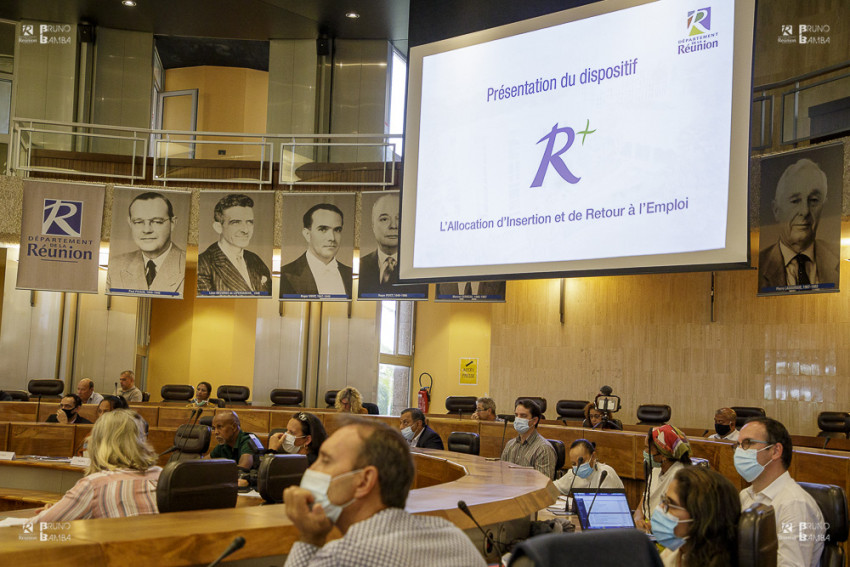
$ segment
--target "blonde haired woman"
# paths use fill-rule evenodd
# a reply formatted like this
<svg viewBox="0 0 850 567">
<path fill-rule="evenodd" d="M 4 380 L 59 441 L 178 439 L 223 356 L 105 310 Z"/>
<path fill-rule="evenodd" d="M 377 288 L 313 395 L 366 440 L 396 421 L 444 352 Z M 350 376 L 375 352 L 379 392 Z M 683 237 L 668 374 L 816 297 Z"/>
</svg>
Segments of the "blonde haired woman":
<svg viewBox="0 0 850 567">
<path fill-rule="evenodd" d="M 335 407 L 339 412 L 359 414 L 367 414 L 368 410 L 362 406 L 362 397 L 359 391 L 353 387 L 345 387 L 336 394 Z"/>
<path fill-rule="evenodd" d="M 156 486 L 161 468 L 153 465 L 157 457 L 147 440 L 147 423 L 136 411 L 120 409 L 105 413 L 98 418 L 93 428 L 89 442 L 89 454 L 91 461 L 86 473 L 57 503 L 41 512 L 32 522 L 53 522 L 95 518 L 110 518 L 157 513 L 156 496 Z"/>
</svg>

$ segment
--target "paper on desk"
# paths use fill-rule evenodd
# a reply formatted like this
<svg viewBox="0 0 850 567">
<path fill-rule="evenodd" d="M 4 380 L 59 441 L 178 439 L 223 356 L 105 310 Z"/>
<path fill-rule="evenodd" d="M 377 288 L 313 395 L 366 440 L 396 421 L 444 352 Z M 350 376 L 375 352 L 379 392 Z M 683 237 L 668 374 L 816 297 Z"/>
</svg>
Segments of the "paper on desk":
<svg viewBox="0 0 850 567">
<path fill-rule="evenodd" d="M 22 518 L 8 517 L 0 520 L 0 527 L 5 527 L 23 525 L 30 522 L 32 518 Z"/>
</svg>

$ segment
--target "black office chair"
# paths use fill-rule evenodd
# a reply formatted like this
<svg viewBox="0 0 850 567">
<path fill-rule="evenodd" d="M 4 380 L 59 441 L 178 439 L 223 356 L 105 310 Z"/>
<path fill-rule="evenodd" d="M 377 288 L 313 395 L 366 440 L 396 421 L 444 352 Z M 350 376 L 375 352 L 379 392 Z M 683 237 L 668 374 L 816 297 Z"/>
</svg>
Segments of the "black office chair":
<svg viewBox="0 0 850 567">
<path fill-rule="evenodd" d="M 592 565 L 596 567 L 621 567 L 625 565 L 632 567 L 664 567 L 655 546 L 643 532 L 635 529 L 612 529 L 576 533 L 539 535 L 526 540 L 515 547 L 509 563 L 509 567 L 552 567 L 566 565 L 565 558 L 569 558 L 569 565 Z"/>
<path fill-rule="evenodd" d="M 479 434 L 471 432 L 451 432 L 447 440 L 447 449 L 450 451 L 474 455 L 480 455 L 480 439 Z"/>
<path fill-rule="evenodd" d="M 669 405 L 651 404 L 646 404 L 638 406 L 637 413 L 638 425 L 649 425 L 658 426 L 663 425 L 669 422 L 671 418 L 671 408 Z"/>
<path fill-rule="evenodd" d="M 177 449 L 170 458 L 169 462 L 192 460 L 201 458 L 209 449 L 211 434 L 210 427 L 203 425 L 196 425 L 182 424 L 178 428 L 175 434 L 174 441 L 174 445 Z"/>
<path fill-rule="evenodd" d="M 230 508 L 235 507 L 238 494 L 238 470 L 235 462 L 228 459 L 200 459 L 167 463 L 161 472 L 157 486 L 157 506 L 160 513 L 194 510 Z"/>
<path fill-rule="evenodd" d="M 850 428 L 850 413 L 844 412 L 825 411 L 818 414 L 817 421 L 819 430 L 818 437 L 839 438 L 846 438 L 850 437 L 850 431 L 847 430 Z"/>
<path fill-rule="evenodd" d="M 447 414 L 456 414 L 460 415 L 465 414 L 470 415 L 476 411 L 476 396 L 450 396 L 446 398 L 445 407 L 446 405 Z"/>
<path fill-rule="evenodd" d="M 563 468 L 566 461 L 566 448 L 563 442 L 559 440 L 551 439 L 545 439 L 550 443 L 555 451 L 556 457 L 554 479 L 560 478 L 564 473 Z"/>
<path fill-rule="evenodd" d="M 736 412 L 736 428 L 739 429 L 746 423 L 746 421 L 753 417 L 763 417 L 767 415 L 764 409 L 759 407 L 739 406 L 733 406 L 730 408 Z"/>
<path fill-rule="evenodd" d="M 335 407 L 335 403 L 337 394 L 340 390 L 327 390 L 324 399 L 328 409 Z"/>
<path fill-rule="evenodd" d="M 213 416 L 204 416 L 199 419 L 199 424 L 209 427 L 212 427 Z"/>
<path fill-rule="evenodd" d="M 39 399 L 61 399 L 64 388 L 64 381 L 56 379 L 33 379 L 28 382 L 28 392 L 31 397 Z"/>
<path fill-rule="evenodd" d="M 26 391 L 18 390 L 5 390 L 4 392 L 9 399 L 8 401 L 29 401 L 29 395 Z"/>
<path fill-rule="evenodd" d="M 273 389 L 270 394 L 270 399 L 273 406 L 299 406 L 303 403 L 304 395 L 302 391 L 298 389 Z"/>
<path fill-rule="evenodd" d="M 219 408 L 224 408 L 225 404 L 224 400 L 216 398 L 209 398 L 209 399 L 208 403 L 214 405 Z"/>
<path fill-rule="evenodd" d="M 823 515 L 826 528 L 826 535 L 820 563 L 821 567 L 843 567 L 846 561 L 844 549 L 840 545 L 848 540 L 848 505 L 844 490 L 840 486 L 812 483 L 798 482 L 801 487 L 814 498 Z"/>
<path fill-rule="evenodd" d="M 165 402 L 169 402 L 173 401 L 178 402 L 186 402 L 192 399 L 194 395 L 194 389 L 191 385 L 171 384 L 167 384 L 161 387 L 161 396 Z"/>
<path fill-rule="evenodd" d="M 572 400 L 558 400 L 556 407 L 556 411 L 559 418 L 564 421 L 585 421 L 584 409 L 590 401 Z"/>
<path fill-rule="evenodd" d="M 216 397 L 222 399 L 229 405 L 251 405 L 247 401 L 250 396 L 250 390 L 248 387 L 239 385 L 223 385 L 218 387 Z"/>
<path fill-rule="evenodd" d="M 149 402 L 150 400 L 150 393 L 148 392 L 142 392 L 142 402 Z"/>
<path fill-rule="evenodd" d="M 380 411 L 378 405 L 374 403 L 368 402 L 362 402 L 362 406 L 367 409 L 369 415 L 379 415 Z"/>
<path fill-rule="evenodd" d="M 547 401 L 544 397 L 526 396 L 519 396 L 515 401 L 515 406 L 518 401 L 522 399 L 528 399 L 534 401 L 538 406 L 541 412 L 541 414 L 545 414 L 547 407 Z M 545 417 L 542 418 L 545 419 Z"/>
<path fill-rule="evenodd" d="M 768 505 L 757 503 L 744 510 L 740 517 L 738 527 L 738 567 L 776 567 L 778 543 L 776 529 L 775 513 L 773 507 Z"/>
<path fill-rule="evenodd" d="M 308 467 L 307 456 L 298 454 L 290 455 L 266 455 L 261 458 L 257 478 L 257 489 L 262 498 L 269 503 L 283 503 L 283 490 L 290 486 L 300 484 L 302 476 Z"/>
</svg>

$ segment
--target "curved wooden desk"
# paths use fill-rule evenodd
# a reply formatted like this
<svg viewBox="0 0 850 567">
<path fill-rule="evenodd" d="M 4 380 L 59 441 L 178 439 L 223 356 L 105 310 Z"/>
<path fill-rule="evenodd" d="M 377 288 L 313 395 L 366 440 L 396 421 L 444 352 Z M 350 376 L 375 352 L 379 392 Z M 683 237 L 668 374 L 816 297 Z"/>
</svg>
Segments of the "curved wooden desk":
<svg viewBox="0 0 850 567">
<path fill-rule="evenodd" d="M 46 528 L 47 541 L 40 541 L 39 526 L 34 527 L 32 540 L 21 539 L 24 535 L 21 527 L 0 528 L 0 565 L 65 566 L 69 562 L 84 561 L 87 567 L 112 566 L 149 566 L 154 559 L 160 567 L 210 563 L 221 553 L 235 536 L 242 535 L 248 541 L 243 549 L 231 556 L 232 560 L 286 555 L 297 538 L 297 532 L 286 517 L 283 504 L 263 506 L 110 519 L 76 521 Z M 531 514 L 553 503 L 559 494 L 551 481 L 536 471 L 480 457 L 444 451 L 414 450 L 418 488 L 411 491 L 406 508 L 410 513 L 442 516 L 465 530 L 475 529 L 473 522 L 457 509 L 457 500 L 465 500 L 480 523 L 489 525 L 525 519 Z"/>
</svg>

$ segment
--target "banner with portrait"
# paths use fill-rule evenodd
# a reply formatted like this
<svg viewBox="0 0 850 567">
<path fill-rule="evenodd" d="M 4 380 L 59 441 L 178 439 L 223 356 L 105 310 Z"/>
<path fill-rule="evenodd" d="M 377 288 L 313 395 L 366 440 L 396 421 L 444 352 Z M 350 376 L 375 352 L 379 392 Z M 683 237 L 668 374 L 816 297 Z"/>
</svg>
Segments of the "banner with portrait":
<svg viewBox="0 0 850 567">
<path fill-rule="evenodd" d="M 442 302 L 505 302 L 506 286 L 506 281 L 483 281 L 479 282 L 464 282 L 442 283 L 436 284 L 436 296 L 435 301 Z"/>
<path fill-rule="evenodd" d="M 98 269 L 105 187 L 101 185 L 24 180 L 19 261 L 16 289 L 94 293 L 98 291 Z"/>
<path fill-rule="evenodd" d="M 355 198 L 354 193 L 285 193 L 283 197 L 281 252 L 280 300 L 345 301 L 352 298 L 352 274 Z"/>
<path fill-rule="evenodd" d="M 199 248 L 197 279 L 197 297 L 271 297 L 272 289 L 271 270 L 273 254 L 275 195 L 273 191 L 202 191 L 200 195 L 199 212 Z"/>
<path fill-rule="evenodd" d="M 182 191 L 127 187 L 115 187 L 113 195 L 112 219 L 106 293 L 111 295 L 143 296 L 182 299 L 184 288 L 189 219 L 191 208 L 191 192 Z"/>
<path fill-rule="evenodd" d="M 360 253 L 358 288 L 358 300 L 428 300 L 428 284 L 398 284 L 398 264 L 400 201 L 399 191 L 361 192 Z"/>
<path fill-rule="evenodd" d="M 758 282 L 758 295 L 775 295 L 839 291 L 841 220 L 843 188 L 844 148 L 842 142 L 766 157 L 761 160 L 761 191 Z"/>
</svg>

